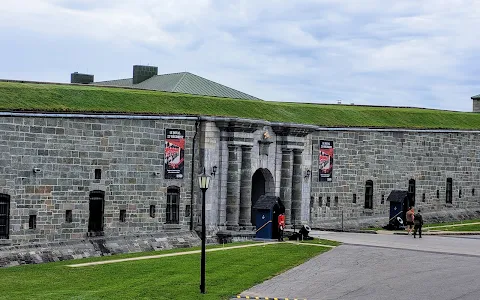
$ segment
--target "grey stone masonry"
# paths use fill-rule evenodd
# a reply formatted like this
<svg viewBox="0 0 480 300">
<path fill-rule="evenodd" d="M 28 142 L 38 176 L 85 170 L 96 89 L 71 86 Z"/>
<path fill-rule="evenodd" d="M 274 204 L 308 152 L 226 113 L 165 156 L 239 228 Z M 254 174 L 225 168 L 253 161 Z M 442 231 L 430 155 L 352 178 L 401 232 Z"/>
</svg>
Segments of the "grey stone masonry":
<svg viewBox="0 0 480 300">
<path fill-rule="evenodd" d="M 251 226 L 251 197 L 252 183 L 251 160 L 251 151 L 252 147 L 244 145 L 245 146 L 241 146 L 242 151 L 241 172 L 240 197 L 240 210 L 239 225 L 244 227 L 247 226 Z"/>
<path fill-rule="evenodd" d="M 292 150 L 283 148 L 282 151 L 281 174 L 280 197 L 285 207 L 285 221 L 287 225 L 291 224 L 292 188 L 292 166 L 291 162 L 292 156 Z"/>
<path fill-rule="evenodd" d="M 169 228 L 188 229 L 190 221 L 186 207 L 190 205 L 192 145 L 196 121 L 178 119 L 164 120 L 118 117 L 103 118 L 94 116 L 88 117 L 2 117 L 0 119 L 0 192 L 11 196 L 9 216 L 10 223 L 8 240 L 0 240 L 0 244 L 14 244 L 57 242 L 83 239 L 87 237 L 89 218 L 89 196 L 91 191 L 99 190 L 105 193 L 103 228 L 104 238 L 160 231 Z M 184 179 L 164 179 L 165 129 L 181 129 L 186 131 L 186 146 L 184 152 Z M 178 224 L 166 224 L 167 187 L 179 187 Z M 36 215 L 36 225 L 32 228 L 29 223 L 29 215 Z M 126 210 L 125 221 L 119 219 L 120 210 Z M 72 220 L 66 220 L 66 210 L 72 210 Z M 150 205 L 154 213 L 150 216 Z"/>
<path fill-rule="evenodd" d="M 392 190 L 407 190 L 409 181 L 415 179 L 415 189 L 416 209 L 421 208 L 423 213 L 428 214 L 433 213 L 441 215 L 445 212 L 458 209 L 475 210 L 480 207 L 480 134 L 476 132 L 406 130 L 375 130 L 360 129 L 356 130 L 318 131 L 313 136 L 312 196 L 314 200 L 310 225 L 319 228 L 339 226 L 343 215 L 344 224 L 355 228 L 361 225 L 383 226 L 388 224 L 390 204 L 386 199 Z M 331 140 L 334 144 L 333 178 L 331 182 L 320 182 L 318 168 L 319 140 Z M 373 180 L 373 209 L 365 209 L 365 186 L 367 180 Z M 447 178 L 453 178 L 452 203 L 447 203 L 446 196 Z M 326 205 L 326 199 L 330 199 L 330 205 Z M 318 203 L 321 197 L 323 203 Z"/>
<path fill-rule="evenodd" d="M 239 147 L 235 145 L 228 145 L 228 149 L 229 153 L 228 158 L 228 168 L 227 191 L 227 227 L 229 230 L 234 229 L 232 230 L 238 229 L 239 223 L 240 188 L 239 163 L 238 155 Z"/>
<path fill-rule="evenodd" d="M 291 205 L 292 223 L 296 225 L 301 224 L 302 190 L 302 184 L 303 180 L 302 173 L 302 150 L 298 149 L 293 149 L 293 162 L 292 185 L 292 192 Z"/>
</svg>

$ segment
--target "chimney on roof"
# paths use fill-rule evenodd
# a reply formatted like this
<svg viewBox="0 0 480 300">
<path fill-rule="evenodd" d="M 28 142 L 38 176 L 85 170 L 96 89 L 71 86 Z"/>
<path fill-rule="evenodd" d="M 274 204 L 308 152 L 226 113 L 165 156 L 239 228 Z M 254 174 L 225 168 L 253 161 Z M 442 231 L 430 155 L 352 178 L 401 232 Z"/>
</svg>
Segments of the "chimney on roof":
<svg viewBox="0 0 480 300">
<path fill-rule="evenodd" d="M 134 65 L 133 68 L 133 84 L 137 84 L 146 80 L 154 76 L 158 75 L 158 67 L 150 66 Z"/>
<path fill-rule="evenodd" d="M 89 84 L 94 82 L 94 75 L 78 73 L 79 72 L 73 72 L 75 73 L 71 73 L 71 83 L 84 84 Z"/>
<path fill-rule="evenodd" d="M 473 101 L 473 112 L 478 113 L 480 112 L 480 93 L 479 95 L 473 96 L 471 98 Z"/>
</svg>

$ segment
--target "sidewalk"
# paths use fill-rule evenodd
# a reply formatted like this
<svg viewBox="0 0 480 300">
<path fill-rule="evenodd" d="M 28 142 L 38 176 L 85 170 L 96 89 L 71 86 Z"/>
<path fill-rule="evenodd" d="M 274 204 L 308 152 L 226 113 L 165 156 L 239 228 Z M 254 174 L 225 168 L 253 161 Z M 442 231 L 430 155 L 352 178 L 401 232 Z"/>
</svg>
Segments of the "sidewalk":
<svg viewBox="0 0 480 300">
<path fill-rule="evenodd" d="M 451 228 L 472 225 L 479 225 L 480 222 L 475 222 L 471 223 L 453 224 L 448 225 L 428 226 L 424 226 L 422 229 L 422 235 L 480 235 L 480 231 L 450 231 L 452 230 L 446 231 L 440 229 L 444 228 Z M 386 230 L 377 230 L 376 233 L 379 234 L 390 234 L 407 235 L 407 230 L 392 230 L 394 231 Z"/>
</svg>

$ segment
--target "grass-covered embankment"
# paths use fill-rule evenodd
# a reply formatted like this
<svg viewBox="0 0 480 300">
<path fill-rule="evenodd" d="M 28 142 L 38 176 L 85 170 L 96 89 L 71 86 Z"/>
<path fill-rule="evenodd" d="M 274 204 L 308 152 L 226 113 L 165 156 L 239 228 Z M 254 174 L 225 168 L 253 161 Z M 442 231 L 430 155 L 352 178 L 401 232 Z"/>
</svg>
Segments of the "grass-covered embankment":
<svg viewBox="0 0 480 300">
<path fill-rule="evenodd" d="M 5 111 L 83 112 L 173 115 L 213 116 L 236 117 L 271 121 L 307 124 L 331 127 L 365 127 L 398 128 L 455 129 L 464 129 L 469 130 L 480 129 L 480 114 L 473 113 L 411 108 L 380 107 L 345 105 L 331 105 L 277 102 L 254 100 L 242 100 L 140 90 L 87 86 L 6 82 L 0 82 L 0 110 Z"/>
</svg>

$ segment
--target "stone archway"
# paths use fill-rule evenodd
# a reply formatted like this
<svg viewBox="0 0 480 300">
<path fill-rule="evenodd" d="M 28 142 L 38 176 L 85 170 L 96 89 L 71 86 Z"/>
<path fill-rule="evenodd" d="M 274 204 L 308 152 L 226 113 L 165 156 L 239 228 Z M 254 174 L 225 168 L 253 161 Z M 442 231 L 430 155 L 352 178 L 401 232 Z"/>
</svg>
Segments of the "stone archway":
<svg viewBox="0 0 480 300">
<path fill-rule="evenodd" d="M 264 168 L 259 168 L 261 169 L 256 170 L 252 177 L 252 181 L 251 204 L 251 222 L 254 227 L 255 225 L 255 213 L 253 208 L 256 202 L 261 195 L 274 196 L 275 194 L 275 190 L 274 179 L 272 173 L 268 169 Z"/>
</svg>

